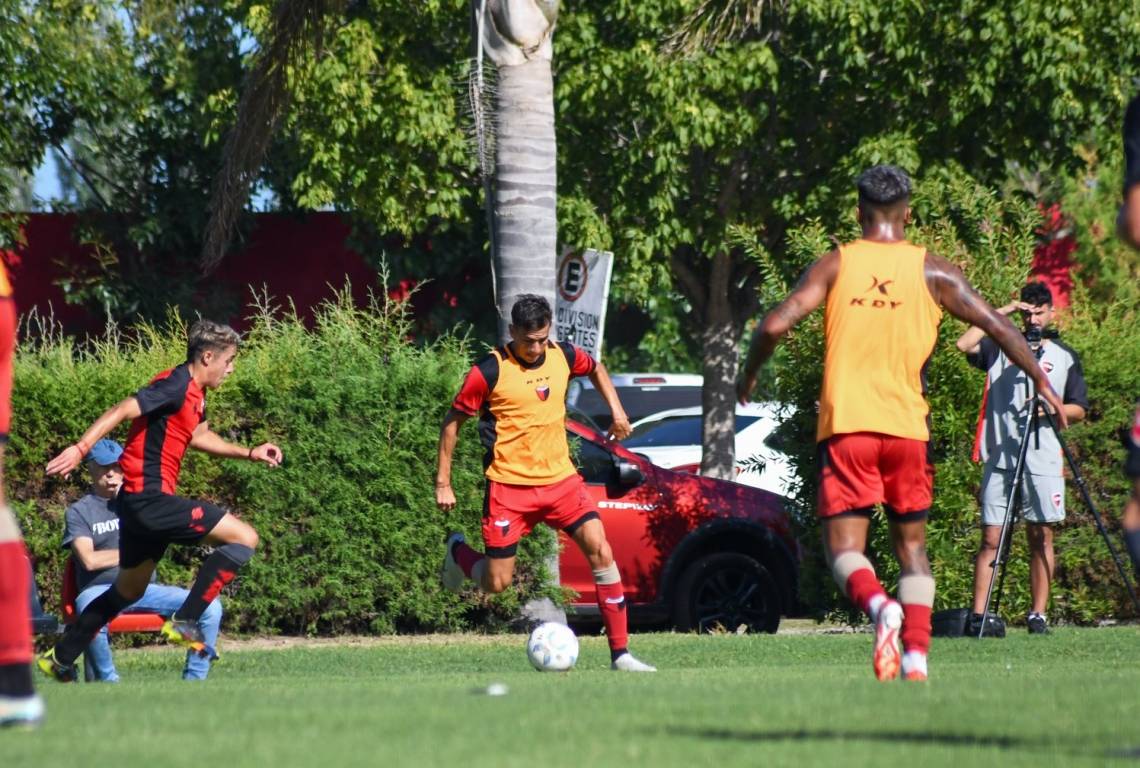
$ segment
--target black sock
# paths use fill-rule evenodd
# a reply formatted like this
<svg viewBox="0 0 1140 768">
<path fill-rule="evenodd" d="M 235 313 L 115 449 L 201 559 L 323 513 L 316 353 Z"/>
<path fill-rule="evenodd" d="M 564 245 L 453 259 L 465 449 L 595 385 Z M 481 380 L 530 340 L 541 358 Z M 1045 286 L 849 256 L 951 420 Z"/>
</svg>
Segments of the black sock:
<svg viewBox="0 0 1140 768">
<path fill-rule="evenodd" d="M 27 663 L 0 665 L 0 695 L 19 698 L 30 696 L 34 694 L 34 687 L 32 678 L 31 665 Z"/>
<path fill-rule="evenodd" d="M 58 663 L 69 666 L 80 656 L 100 629 L 134 601 L 121 596 L 113 584 L 109 589 L 90 603 L 81 613 L 74 624 L 70 625 L 55 646 L 55 656 Z"/>
<path fill-rule="evenodd" d="M 623 647 L 616 649 L 611 649 L 611 661 L 615 661 L 621 656 L 629 652 L 627 647 Z"/>
<path fill-rule="evenodd" d="M 179 620 L 197 622 L 208 606 L 218 595 L 224 586 L 234 579 L 239 569 L 252 557 L 254 549 L 238 544 L 226 544 L 217 548 L 202 565 L 188 596 L 175 615 Z"/>
<path fill-rule="evenodd" d="M 1135 530 L 1125 530 L 1124 535 L 1125 543 L 1135 571 L 1140 575 L 1140 529 Z"/>
</svg>

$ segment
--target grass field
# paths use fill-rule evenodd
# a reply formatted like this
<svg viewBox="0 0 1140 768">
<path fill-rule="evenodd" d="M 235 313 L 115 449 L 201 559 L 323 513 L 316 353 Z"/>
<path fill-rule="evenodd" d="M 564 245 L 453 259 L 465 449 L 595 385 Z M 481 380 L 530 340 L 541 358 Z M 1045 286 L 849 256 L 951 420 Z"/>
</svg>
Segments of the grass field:
<svg viewBox="0 0 1140 768">
<path fill-rule="evenodd" d="M 932 653 L 932 679 L 928 684 L 878 683 L 871 675 L 869 634 L 745 636 L 636 635 L 633 650 L 662 669 L 655 676 L 610 673 L 604 638 L 585 637 L 578 667 L 568 674 L 538 674 L 526 664 L 522 636 L 398 638 L 359 645 L 230 650 L 205 683 L 181 683 L 177 650 L 119 651 L 117 661 L 125 682 L 115 685 L 41 683 L 49 718 L 40 731 L 0 731 L 0 764 L 5 768 L 76 765 L 155 768 L 265 766 L 529 766 L 861 766 L 1088 766 L 1140 764 L 1140 629 L 1126 627 L 1107 629 L 1059 629 L 1046 638 L 1016 632 L 1004 640 L 936 640 Z M 488 697 L 485 686 L 497 681 L 510 687 L 506 696 Z"/>
</svg>

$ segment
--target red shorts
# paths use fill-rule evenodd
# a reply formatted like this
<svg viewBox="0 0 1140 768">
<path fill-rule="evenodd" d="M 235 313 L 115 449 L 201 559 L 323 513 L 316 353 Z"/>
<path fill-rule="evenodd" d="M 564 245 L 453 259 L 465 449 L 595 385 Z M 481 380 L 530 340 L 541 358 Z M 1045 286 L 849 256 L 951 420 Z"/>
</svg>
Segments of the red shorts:
<svg viewBox="0 0 1140 768">
<path fill-rule="evenodd" d="M 513 485 L 487 480 L 482 531 L 487 557 L 507 558 L 515 556 L 519 540 L 530 532 L 536 524 L 542 522 L 555 529 L 571 533 L 588 520 L 599 518 L 586 492 L 585 483 L 579 474 L 574 475 L 550 485 L 536 486 Z"/>
<path fill-rule="evenodd" d="M 889 515 L 915 515 L 928 512 L 932 502 L 933 468 L 929 456 L 929 442 L 865 432 L 831 436 L 819 444 L 820 474 L 818 513 L 821 518 L 850 512 L 867 510 L 879 503 L 885 504 Z"/>
</svg>

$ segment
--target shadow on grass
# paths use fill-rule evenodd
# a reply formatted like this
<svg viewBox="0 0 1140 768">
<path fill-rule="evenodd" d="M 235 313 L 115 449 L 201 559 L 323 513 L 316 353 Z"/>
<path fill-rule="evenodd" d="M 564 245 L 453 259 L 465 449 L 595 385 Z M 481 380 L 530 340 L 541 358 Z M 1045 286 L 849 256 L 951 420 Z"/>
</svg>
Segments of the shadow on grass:
<svg viewBox="0 0 1140 768">
<path fill-rule="evenodd" d="M 930 744 L 949 746 L 990 747 L 1007 750 L 1014 749 L 1034 749 L 1040 746 L 1039 742 L 1018 737 L 924 731 L 848 731 L 824 728 L 820 729 L 754 730 L 743 730 L 708 728 L 695 728 L 683 726 L 664 731 L 669 735 L 714 740 L 752 742 L 839 741 L 863 741 L 897 743 Z"/>
<path fill-rule="evenodd" d="M 952 747 L 987 747 L 1005 750 L 1047 751 L 1052 754 L 1070 754 L 1076 757 L 1095 757 L 1099 755 L 1109 758 L 1140 760 L 1140 747 L 1128 747 L 1103 750 L 1082 750 L 1055 743 L 1043 743 L 1038 739 L 1027 739 L 1018 737 L 929 731 L 848 731 L 832 729 L 742 730 L 679 726 L 672 728 L 653 730 L 657 734 L 712 740 L 760 743 L 825 741 L 882 742 L 900 744 L 938 745 Z"/>
</svg>

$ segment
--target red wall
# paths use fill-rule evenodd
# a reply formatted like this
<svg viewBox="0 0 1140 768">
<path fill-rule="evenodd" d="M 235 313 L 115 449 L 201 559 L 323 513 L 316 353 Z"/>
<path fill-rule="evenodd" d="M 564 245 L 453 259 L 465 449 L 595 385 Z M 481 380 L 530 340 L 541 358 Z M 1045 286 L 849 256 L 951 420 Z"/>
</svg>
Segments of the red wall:
<svg viewBox="0 0 1140 768">
<path fill-rule="evenodd" d="M 312 308 L 351 281 L 353 294 L 359 303 L 366 302 L 369 289 L 377 285 L 377 272 L 346 244 L 351 227 L 336 213 L 311 213 L 303 215 L 258 214 L 245 246 L 227 256 L 220 267 L 205 283 L 205 291 L 214 286 L 230 288 L 248 302 L 250 284 L 261 292 L 263 284 L 279 304 L 290 298 L 303 316 L 310 315 Z M 105 320 L 80 306 L 67 304 L 61 284 L 79 266 L 93 257 L 93 248 L 76 243 L 73 234 L 78 218 L 75 214 L 28 214 L 24 229 L 25 244 L 0 254 L 9 268 L 20 313 L 26 313 L 34 307 L 43 314 L 51 312 L 68 333 L 99 332 Z M 244 324 L 241 316 L 226 319 L 237 327 Z"/>
</svg>

